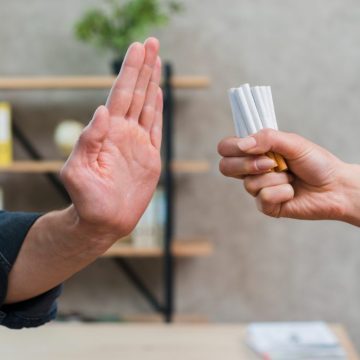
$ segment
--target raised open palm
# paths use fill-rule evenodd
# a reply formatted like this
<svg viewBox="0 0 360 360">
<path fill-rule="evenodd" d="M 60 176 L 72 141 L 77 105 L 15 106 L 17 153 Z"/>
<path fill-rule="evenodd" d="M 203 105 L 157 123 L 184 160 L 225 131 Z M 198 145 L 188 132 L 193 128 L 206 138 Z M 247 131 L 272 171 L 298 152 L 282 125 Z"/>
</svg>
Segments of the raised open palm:
<svg viewBox="0 0 360 360">
<path fill-rule="evenodd" d="M 156 188 L 161 170 L 160 148 L 161 144 L 163 99 L 160 87 L 161 69 L 161 62 L 158 56 L 159 44 L 156 39 L 150 38 L 144 44 L 134 43 L 129 49 L 119 75 L 114 84 L 105 106 L 100 106 L 95 113 L 93 119 L 84 130 L 73 152 L 61 172 L 61 177 L 70 195 L 80 222 L 94 227 L 97 232 L 111 233 L 115 237 L 127 235 L 134 228 L 147 206 Z"/>
</svg>

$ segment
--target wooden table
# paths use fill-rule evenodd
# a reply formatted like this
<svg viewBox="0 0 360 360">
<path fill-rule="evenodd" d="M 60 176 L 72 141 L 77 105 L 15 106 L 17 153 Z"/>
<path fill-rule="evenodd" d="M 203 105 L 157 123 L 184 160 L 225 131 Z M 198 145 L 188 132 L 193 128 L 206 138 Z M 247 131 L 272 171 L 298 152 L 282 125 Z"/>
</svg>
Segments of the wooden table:
<svg viewBox="0 0 360 360">
<path fill-rule="evenodd" d="M 15 360 L 21 359 L 32 360 L 110 360 L 114 359 L 127 360 L 223 360 L 250 360 L 258 358 L 247 347 L 244 342 L 245 326 L 237 325 L 164 325 L 160 324 L 138 325 L 99 324 L 95 325 L 79 324 L 62 324 L 57 323 L 37 329 L 17 331 L 8 330 L 4 328 L 0 328 L 0 359 Z M 342 327 L 337 324 L 332 327 L 348 354 L 348 360 L 360 360 L 355 350 Z"/>
</svg>

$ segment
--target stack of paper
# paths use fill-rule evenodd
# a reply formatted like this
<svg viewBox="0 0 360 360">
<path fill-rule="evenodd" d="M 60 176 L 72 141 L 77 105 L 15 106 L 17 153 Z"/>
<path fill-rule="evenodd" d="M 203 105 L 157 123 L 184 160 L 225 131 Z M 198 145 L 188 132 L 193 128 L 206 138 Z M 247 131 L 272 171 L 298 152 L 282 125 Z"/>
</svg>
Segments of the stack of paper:
<svg viewBox="0 0 360 360">
<path fill-rule="evenodd" d="M 256 133 L 261 130 L 267 128 L 278 130 L 271 88 L 270 86 L 256 86 L 251 88 L 249 84 L 245 84 L 237 88 L 233 88 L 229 90 L 229 94 L 236 134 L 239 137 L 243 138 Z M 275 170 L 283 171 L 288 169 L 284 160 L 280 155 L 271 153 L 266 154 L 276 161 L 279 167 Z"/>
<path fill-rule="evenodd" d="M 163 240 L 164 230 L 166 219 L 166 197 L 164 189 L 162 187 L 158 187 L 151 201 L 133 232 L 131 237 L 132 239 L 133 246 L 139 248 L 157 248 L 163 245 Z"/>
<path fill-rule="evenodd" d="M 255 323 L 250 325 L 247 330 L 247 341 L 249 346 L 264 359 L 271 360 L 312 360 L 321 359 L 325 360 L 340 359 L 346 359 L 346 355 L 340 344 L 335 336 L 325 323 L 319 322 L 307 322 L 293 323 Z"/>
</svg>

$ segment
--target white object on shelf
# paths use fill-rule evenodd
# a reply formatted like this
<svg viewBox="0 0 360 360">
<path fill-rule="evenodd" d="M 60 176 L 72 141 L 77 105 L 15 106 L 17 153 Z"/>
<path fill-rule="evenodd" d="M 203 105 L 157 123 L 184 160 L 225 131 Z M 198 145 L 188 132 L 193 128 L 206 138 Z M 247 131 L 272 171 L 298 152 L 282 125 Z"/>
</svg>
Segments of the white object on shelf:
<svg viewBox="0 0 360 360">
<path fill-rule="evenodd" d="M 64 157 L 68 157 L 71 153 L 84 127 L 84 126 L 81 122 L 74 120 L 64 120 L 56 127 L 54 136 L 54 140 L 59 150 Z"/>
</svg>

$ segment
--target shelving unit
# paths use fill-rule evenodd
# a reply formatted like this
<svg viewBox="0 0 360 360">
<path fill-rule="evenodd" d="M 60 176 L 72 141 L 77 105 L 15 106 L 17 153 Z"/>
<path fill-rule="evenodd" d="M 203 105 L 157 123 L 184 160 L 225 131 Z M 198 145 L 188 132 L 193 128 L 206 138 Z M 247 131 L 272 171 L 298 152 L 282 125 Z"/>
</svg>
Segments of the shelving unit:
<svg viewBox="0 0 360 360">
<path fill-rule="evenodd" d="M 173 233 L 174 225 L 174 176 L 178 174 L 199 174 L 209 172 L 210 164 L 206 161 L 178 160 L 173 159 L 174 89 L 196 90 L 207 88 L 210 84 L 210 78 L 199 76 L 173 76 L 171 64 L 166 64 L 163 80 L 164 100 L 164 135 L 163 146 L 164 150 L 163 173 L 164 186 L 166 195 L 166 222 L 164 234 L 164 246 L 153 248 L 137 248 L 120 241 L 116 244 L 103 255 L 104 258 L 112 258 L 123 271 L 129 279 L 155 310 L 167 322 L 172 321 L 174 313 L 174 258 L 202 257 L 211 255 L 213 248 L 209 240 L 199 237 L 194 237 L 187 239 L 174 239 Z M 89 90 L 110 89 L 115 79 L 113 76 L 59 76 L 57 77 L 24 77 L 0 78 L 0 91 L 70 90 Z M 29 138 L 23 133 L 16 118 L 13 121 L 13 134 L 30 156 L 31 160 L 21 161 L 14 161 L 10 166 L 0 167 L 0 173 L 29 174 L 44 174 L 52 183 L 65 199 L 70 200 L 57 175 L 63 165 L 63 161 L 53 161 L 45 160 Z M 125 258 L 162 258 L 164 266 L 163 278 L 164 292 L 164 298 L 162 302 L 157 299 Z"/>
</svg>

